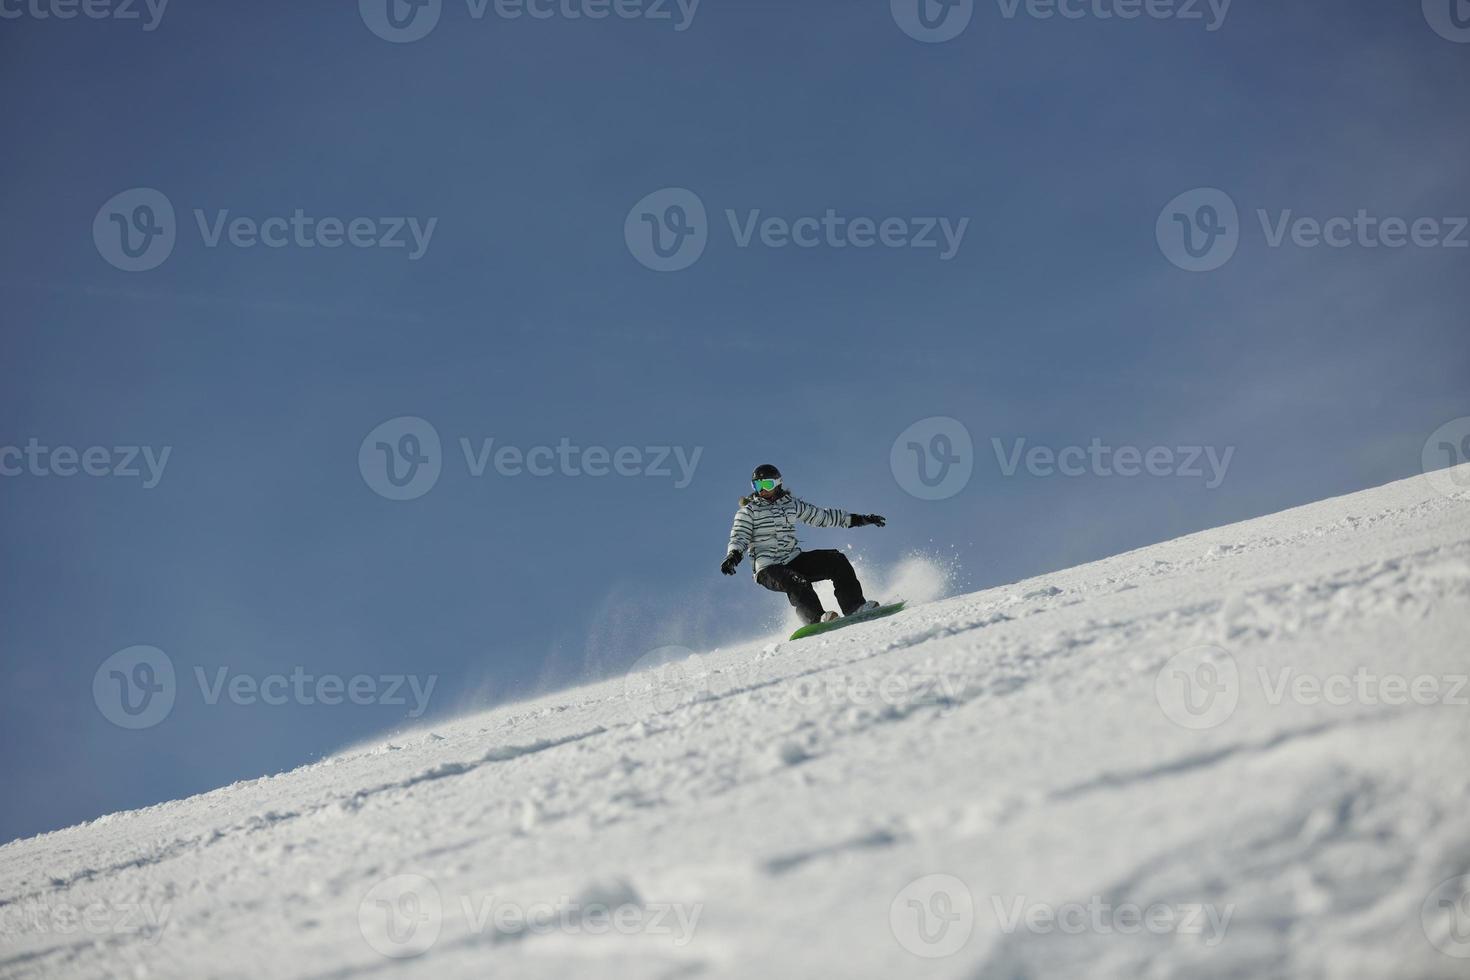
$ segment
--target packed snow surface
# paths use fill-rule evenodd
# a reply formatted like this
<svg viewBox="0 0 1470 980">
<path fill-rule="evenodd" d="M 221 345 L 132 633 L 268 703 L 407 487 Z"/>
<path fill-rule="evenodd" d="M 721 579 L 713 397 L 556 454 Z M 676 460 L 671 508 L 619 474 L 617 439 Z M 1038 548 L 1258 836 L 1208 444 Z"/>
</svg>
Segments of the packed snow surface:
<svg viewBox="0 0 1470 980">
<path fill-rule="evenodd" d="M 0 847 L 0 976 L 336 977 L 362 974 L 449 977 L 1250 977 L 1470 977 L 1470 646 L 1470 466 L 1197 534 L 1001 588 L 919 605 L 898 615 L 794 643 L 778 638 L 671 660 L 616 678 L 401 735 L 298 769 Z"/>
</svg>

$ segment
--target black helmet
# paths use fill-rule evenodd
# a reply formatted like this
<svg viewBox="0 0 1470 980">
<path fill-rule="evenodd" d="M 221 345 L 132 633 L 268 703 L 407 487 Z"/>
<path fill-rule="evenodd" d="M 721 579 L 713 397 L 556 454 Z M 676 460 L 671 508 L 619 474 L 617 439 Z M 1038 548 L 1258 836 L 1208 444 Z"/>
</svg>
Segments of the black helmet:
<svg viewBox="0 0 1470 980">
<path fill-rule="evenodd" d="M 777 467 L 771 464 L 761 464 L 755 468 L 752 474 L 752 480 L 769 479 L 781 479 L 782 475 Z"/>
</svg>

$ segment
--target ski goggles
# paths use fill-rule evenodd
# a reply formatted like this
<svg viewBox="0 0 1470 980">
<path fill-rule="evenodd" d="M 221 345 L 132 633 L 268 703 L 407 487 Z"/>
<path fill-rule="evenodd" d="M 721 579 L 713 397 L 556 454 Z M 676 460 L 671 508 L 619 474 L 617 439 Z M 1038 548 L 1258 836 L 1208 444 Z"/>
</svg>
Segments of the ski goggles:
<svg viewBox="0 0 1470 980">
<path fill-rule="evenodd" d="M 780 478 L 768 479 L 758 479 L 752 480 L 752 486 L 755 491 L 760 492 L 768 492 L 776 489 L 781 483 Z"/>
</svg>

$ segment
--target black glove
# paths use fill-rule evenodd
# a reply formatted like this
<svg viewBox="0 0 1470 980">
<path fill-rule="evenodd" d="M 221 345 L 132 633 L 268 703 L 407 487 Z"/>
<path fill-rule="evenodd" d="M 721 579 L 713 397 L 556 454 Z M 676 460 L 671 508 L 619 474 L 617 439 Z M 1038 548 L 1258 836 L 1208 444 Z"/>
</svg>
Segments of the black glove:
<svg viewBox="0 0 1470 980">
<path fill-rule="evenodd" d="M 886 519 L 879 515 L 871 515 L 853 514 L 851 517 L 850 527 L 858 527 L 869 525 L 880 527 L 886 526 Z"/>
<path fill-rule="evenodd" d="M 721 572 L 726 575 L 731 575 L 735 574 L 736 567 L 740 562 L 743 556 L 741 552 L 737 550 L 731 550 L 720 566 Z"/>
</svg>

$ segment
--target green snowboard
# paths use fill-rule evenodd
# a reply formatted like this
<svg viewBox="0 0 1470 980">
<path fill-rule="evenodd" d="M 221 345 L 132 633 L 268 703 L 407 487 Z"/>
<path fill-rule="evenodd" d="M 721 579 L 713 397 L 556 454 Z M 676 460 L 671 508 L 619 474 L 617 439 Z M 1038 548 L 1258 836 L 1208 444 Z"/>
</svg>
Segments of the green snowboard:
<svg viewBox="0 0 1470 980">
<path fill-rule="evenodd" d="M 881 606 L 869 612 L 848 617 L 840 617 L 829 622 L 821 622 L 804 626 L 798 629 L 789 638 L 795 640 L 823 633 L 858 623 L 884 617 L 901 611 L 905 605 L 905 601 L 901 600 L 894 603 Z"/>
</svg>

